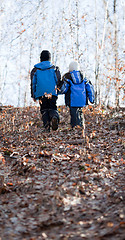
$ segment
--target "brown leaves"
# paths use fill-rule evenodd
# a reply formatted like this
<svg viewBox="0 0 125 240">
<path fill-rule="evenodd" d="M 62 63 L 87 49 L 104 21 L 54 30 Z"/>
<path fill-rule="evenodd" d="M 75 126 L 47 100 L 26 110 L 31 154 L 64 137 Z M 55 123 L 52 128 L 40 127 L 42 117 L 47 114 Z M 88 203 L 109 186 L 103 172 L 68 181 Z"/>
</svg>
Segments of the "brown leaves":
<svg viewBox="0 0 125 240">
<path fill-rule="evenodd" d="M 1 153 L 0 154 L 0 163 L 1 161 L 4 165 L 5 163 L 5 159 Z"/>
<path fill-rule="evenodd" d="M 0 175 L 0 195 L 2 191 L 4 186 L 4 176 Z"/>
<path fill-rule="evenodd" d="M 5 180 L 3 175 L 0 175 L 0 194 L 2 194 L 10 192 L 10 189 L 9 191 L 8 185 L 10 186 L 14 185 L 12 183 L 8 184 L 7 182 L 7 184 L 3 181 Z"/>
<path fill-rule="evenodd" d="M 43 130 L 39 108 L 9 108 L 4 111 L 1 116 L 2 121 L 0 131 L 2 138 L 0 145 L 0 173 L 1 179 L 0 184 L 0 197 L 1 219 L 5 224 L 4 228 L 0 231 L 0 235 L 4 238 L 11 238 L 11 228 L 14 233 L 16 239 L 20 238 L 37 239 L 42 236 L 43 239 L 71 238 L 78 239 L 90 237 L 90 239 L 98 237 L 100 239 L 112 235 L 113 239 L 122 239 L 124 226 L 125 225 L 123 208 L 124 204 L 124 177 L 123 173 L 124 167 L 124 134 L 122 128 L 113 130 L 110 129 L 109 120 L 112 118 L 99 108 L 94 108 L 89 106 L 84 111 L 86 121 L 85 131 L 83 137 L 83 129 L 78 127 L 73 130 L 70 129 L 70 122 L 69 113 L 65 107 L 60 107 L 60 123 L 59 128 L 56 132 L 44 133 Z M 56 227 L 56 231 L 52 230 Z M 118 124 L 120 119 L 117 119 Z"/>
</svg>

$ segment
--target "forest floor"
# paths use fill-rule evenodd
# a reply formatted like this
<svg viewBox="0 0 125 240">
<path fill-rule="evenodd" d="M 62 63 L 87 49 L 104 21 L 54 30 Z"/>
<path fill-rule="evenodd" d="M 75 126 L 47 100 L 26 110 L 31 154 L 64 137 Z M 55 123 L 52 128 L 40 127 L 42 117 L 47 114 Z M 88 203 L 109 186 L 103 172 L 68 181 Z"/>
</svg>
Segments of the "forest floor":
<svg viewBox="0 0 125 240">
<path fill-rule="evenodd" d="M 121 111 L 118 115 L 111 110 L 107 112 L 94 107 L 87 107 L 84 111 L 85 121 L 86 125 L 85 132 L 80 128 L 70 129 L 68 108 L 63 107 L 59 107 L 60 117 L 60 124 L 58 130 L 45 133 L 42 125 L 40 113 L 38 107 L 16 108 L 10 106 L 1 108 L 0 115 L 0 215 L 0 240 L 50 240 L 54 239 L 59 240 L 121 240 L 125 239 L 125 151 L 124 153 L 125 145 L 125 114 Z"/>
</svg>

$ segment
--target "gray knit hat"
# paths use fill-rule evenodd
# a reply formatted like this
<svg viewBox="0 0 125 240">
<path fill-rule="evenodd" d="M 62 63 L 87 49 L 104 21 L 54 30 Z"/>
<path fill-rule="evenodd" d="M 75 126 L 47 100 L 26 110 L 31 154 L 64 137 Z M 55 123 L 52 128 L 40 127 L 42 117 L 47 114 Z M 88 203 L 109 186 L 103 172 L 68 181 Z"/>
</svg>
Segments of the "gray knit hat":
<svg viewBox="0 0 125 240">
<path fill-rule="evenodd" d="M 76 70 L 77 72 L 78 68 L 78 63 L 74 61 L 70 63 L 69 66 L 69 70 L 70 72 L 74 70 Z"/>
</svg>

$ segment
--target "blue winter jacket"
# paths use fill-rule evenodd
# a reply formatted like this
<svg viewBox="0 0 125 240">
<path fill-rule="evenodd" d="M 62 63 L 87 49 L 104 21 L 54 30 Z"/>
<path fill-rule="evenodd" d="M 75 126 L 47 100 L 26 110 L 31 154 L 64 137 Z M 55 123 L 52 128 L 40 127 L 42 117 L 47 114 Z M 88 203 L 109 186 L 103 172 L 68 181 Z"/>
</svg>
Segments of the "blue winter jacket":
<svg viewBox="0 0 125 240">
<path fill-rule="evenodd" d="M 91 103 L 94 103 L 94 90 L 93 86 L 89 80 L 88 82 L 86 78 L 83 79 L 81 74 L 80 71 L 75 71 L 75 70 L 71 72 L 64 75 L 64 82 L 61 88 L 61 94 L 65 94 L 65 102 L 67 106 L 72 107 L 82 107 L 88 104 L 88 98 Z M 69 79 L 67 78 L 65 77 L 69 77 Z"/>
<path fill-rule="evenodd" d="M 54 66 L 48 61 L 43 61 L 33 66 L 38 69 L 37 70 L 34 75 L 33 80 L 33 97 L 36 99 L 40 99 L 38 98 L 45 95 L 45 93 L 50 94 L 57 96 L 56 85 L 57 87 L 57 79 Z"/>
</svg>

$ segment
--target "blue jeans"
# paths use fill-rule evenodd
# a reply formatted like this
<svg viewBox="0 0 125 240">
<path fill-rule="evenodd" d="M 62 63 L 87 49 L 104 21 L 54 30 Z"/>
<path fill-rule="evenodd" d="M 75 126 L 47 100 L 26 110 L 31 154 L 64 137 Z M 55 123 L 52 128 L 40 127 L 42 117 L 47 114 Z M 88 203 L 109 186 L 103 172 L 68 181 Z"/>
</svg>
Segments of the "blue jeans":
<svg viewBox="0 0 125 240">
<path fill-rule="evenodd" d="M 82 127 L 83 125 L 83 118 L 82 107 L 70 107 L 70 111 L 71 121 L 70 120 L 71 126 L 72 128 L 78 125 Z"/>
</svg>

